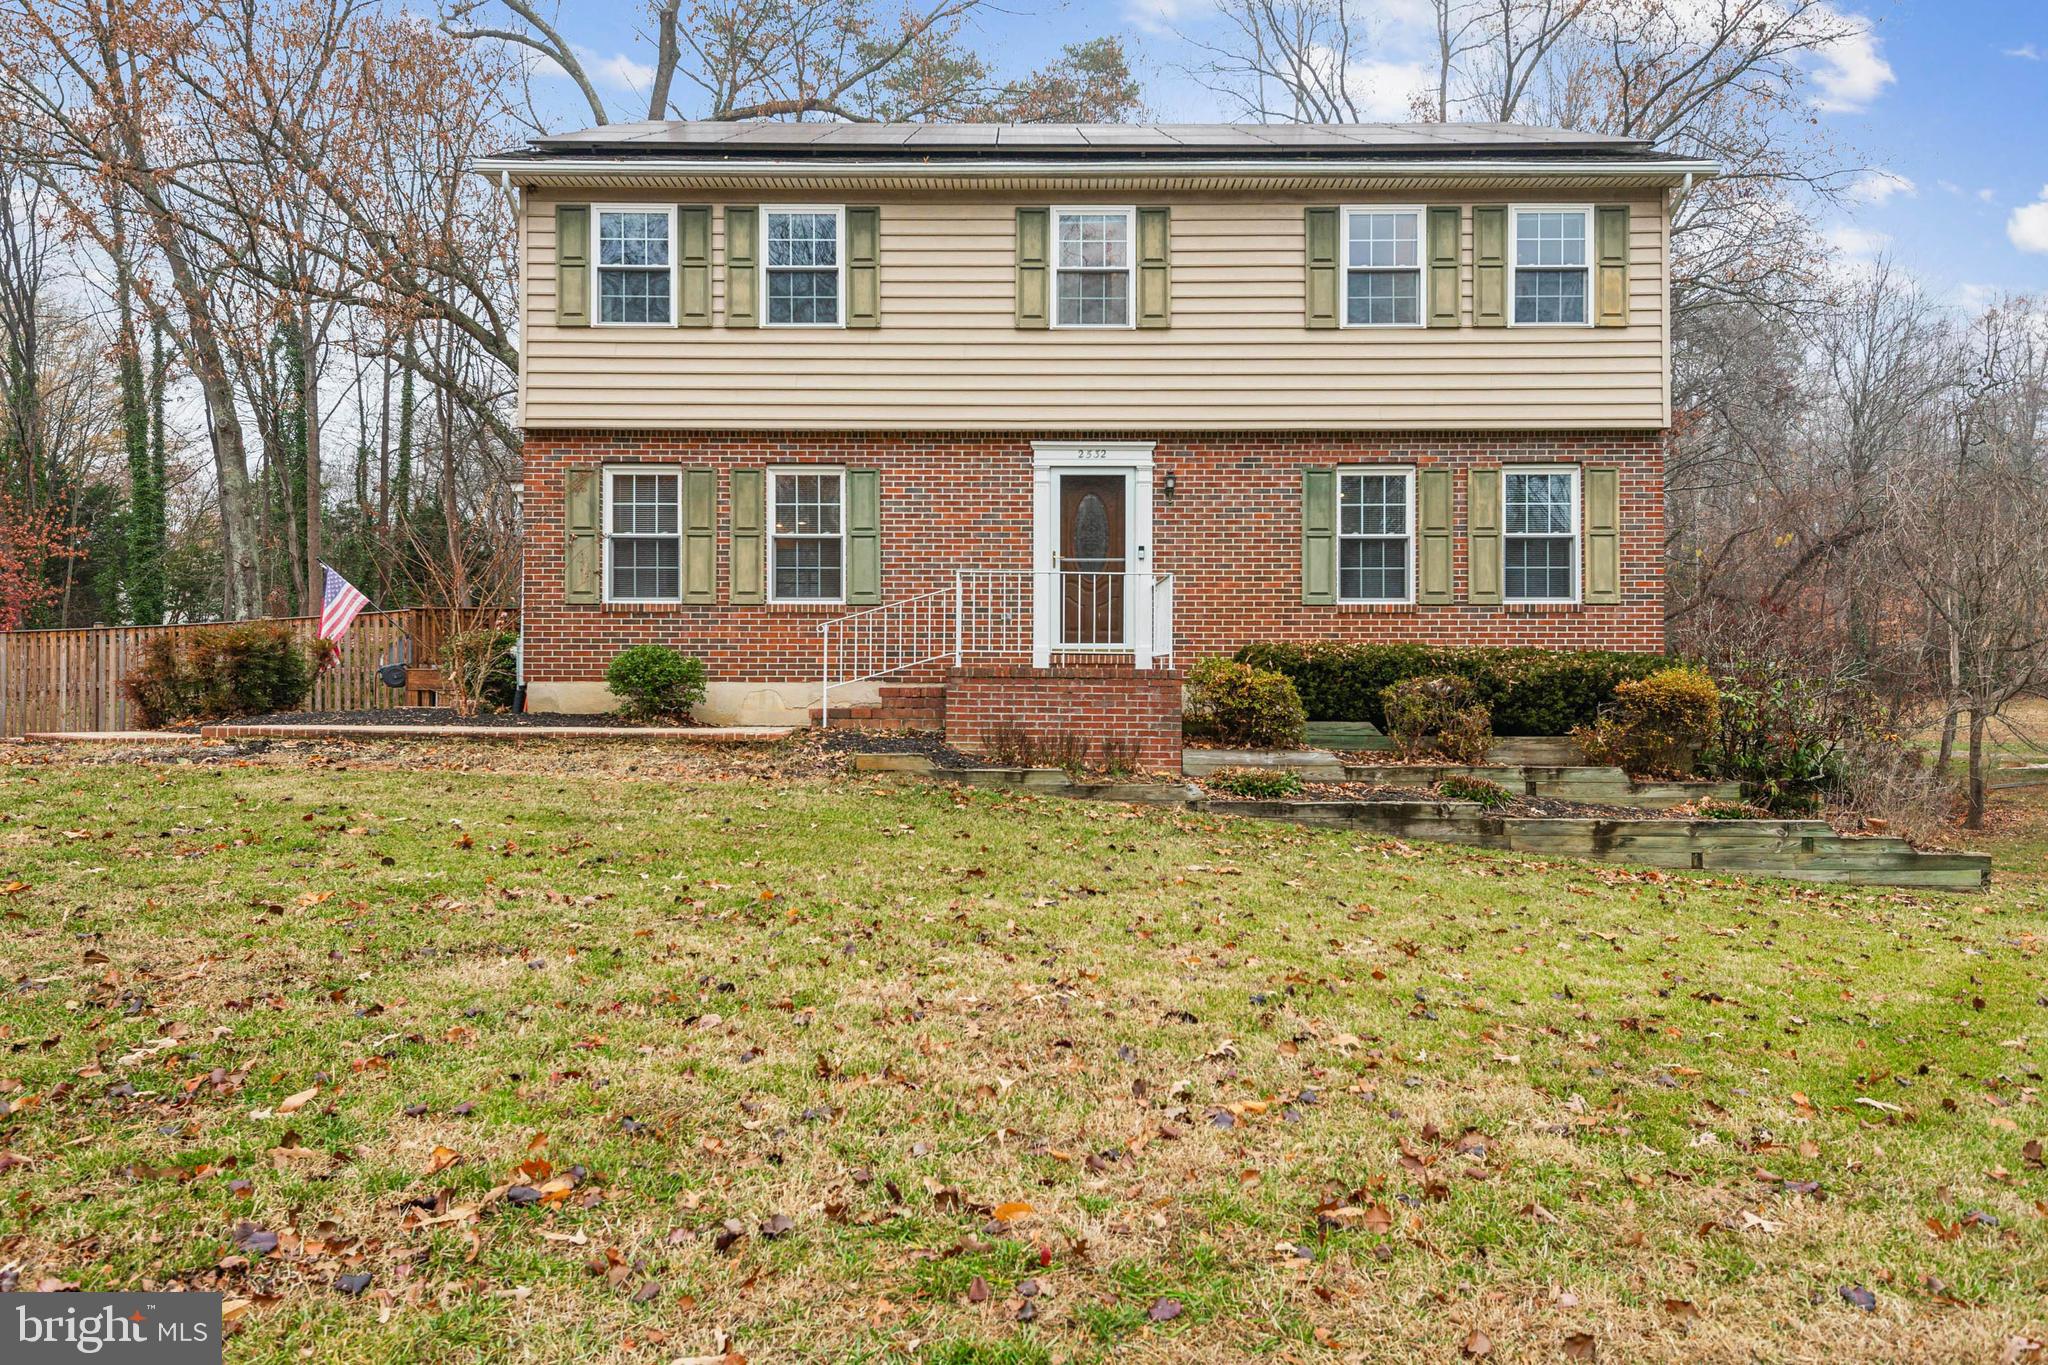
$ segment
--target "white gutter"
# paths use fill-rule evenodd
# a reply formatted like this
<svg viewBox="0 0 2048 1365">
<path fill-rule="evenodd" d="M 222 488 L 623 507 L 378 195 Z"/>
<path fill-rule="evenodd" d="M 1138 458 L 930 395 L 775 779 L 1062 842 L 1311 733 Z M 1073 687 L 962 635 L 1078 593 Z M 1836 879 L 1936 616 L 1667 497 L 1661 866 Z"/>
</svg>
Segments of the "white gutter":
<svg viewBox="0 0 2048 1365">
<path fill-rule="evenodd" d="M 575 179 L 631 175 L 841 178 L 886 177 L 928 179 L 1076 176 L 1084 177 L 1221 175 L 1259 177 L 1340 176 L 1499 176 L 1584 179 L 1621 178 L 1659 175 L 1710 178 L 1719 174 L 1718 163 L 1698 158 L 1627 162 L 1583 161 L 1356 159 L 1332 160 L 1116 160 L 1091 158 L 1070 160 L 923 160 L 812 158 L 694 158 L 650 156 L 607 160 L 584 158 L 483 158 L 472 166 L 477 173 Z"/>
</svg>

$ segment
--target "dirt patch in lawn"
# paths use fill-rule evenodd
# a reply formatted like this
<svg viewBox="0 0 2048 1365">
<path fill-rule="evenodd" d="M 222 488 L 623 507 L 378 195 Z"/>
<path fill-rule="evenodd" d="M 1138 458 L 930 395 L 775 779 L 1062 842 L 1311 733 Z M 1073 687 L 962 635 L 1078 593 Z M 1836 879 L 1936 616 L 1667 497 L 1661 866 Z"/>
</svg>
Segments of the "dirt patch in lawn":
<svg viewBox="0 0 2048 1365">
<path fill-rule="evenodd" d="M 615 713 L 509 712 L 482 713 L 465 717 L 446 707 L 398 707 L 358 710 L 302 711 L 241 718 L 229 723 L 300 726 L 369 725 L 428 727 L 455 725 L 500 728 L 570 727 L 574 728 L 652 726 L 690 723 L 663 720 L 644 722 Z"/>
</svg>

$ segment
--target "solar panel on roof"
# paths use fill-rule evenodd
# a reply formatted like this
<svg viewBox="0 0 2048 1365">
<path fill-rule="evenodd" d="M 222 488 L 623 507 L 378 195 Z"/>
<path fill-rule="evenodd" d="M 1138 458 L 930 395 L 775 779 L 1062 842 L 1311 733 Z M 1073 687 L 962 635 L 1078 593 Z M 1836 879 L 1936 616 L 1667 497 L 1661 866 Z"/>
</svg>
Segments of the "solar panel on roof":
<svg viewBox="0 0 2048 1365">
<path fill-rule="evenodd" d="M 785 122 L 763 120 L 642 122 L 608 125 L 534 139 L 534 149 L 679 146 L 851 153 L 940 146 L 1031 151 L 1171 151 L 1258 154 L 1405 148 L 1420 151 L 1448 148 L 1645 150 L 1642 140 L 1561 129 L 1475 123 L 1242 124 L 1226 123 L 1138 124 L 968 124 Z"/>
</svg>

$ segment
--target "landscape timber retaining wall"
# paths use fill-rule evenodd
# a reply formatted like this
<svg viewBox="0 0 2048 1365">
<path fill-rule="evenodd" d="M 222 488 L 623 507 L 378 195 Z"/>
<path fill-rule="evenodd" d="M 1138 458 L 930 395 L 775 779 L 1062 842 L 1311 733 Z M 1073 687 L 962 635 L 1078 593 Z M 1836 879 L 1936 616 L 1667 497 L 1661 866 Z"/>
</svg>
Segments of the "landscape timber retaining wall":
<svg viewBox="0 0 2048 1365">
<path fill-rule="evenodd" d="M 1175 805 L 1206 812 L 1354 829 L 1390 838 L 1454 843 L 1542 857 L 1570 857 L 1671 869 L 1854 885 L 1885 885 L 1947 890 L 1981 890 L 1990 884 L 1990 858 L 1980 853 L 1920 851 L 1895 836 L 1842 837 L 1820 820 L 1607 819 L 1498 816 L 1463 801 L 1355 802 L 1218 800 L 1187 783 L 1094 782 L 1053 769 L 942 769 L 920 754 L 855 755 L 856 770 L 899 772 L 975 785 L 1120 801 Z"/>
<path fill-rule="evenodd" d="M 1636 781 L 1619 767 L 1587 765 L 1560 766 L 1500 762 L 1471 766 L 1344 763 L 1335 753 L 1319 750 L 1255 750 L 1187 749 L 1183 755 L 1183 772 L 1196 777 L 1239 767 L 1289 771 L 1307 781 L 1346 781 L 1401 788 L 1431 786 L 1450 776 L 1484 780 L 1521 795 L 1647 809 L 1668 807 L 1708 797 L 1739 801 L 1740 787 L 1738 783 L 1709 781 Z"/>
</svg>

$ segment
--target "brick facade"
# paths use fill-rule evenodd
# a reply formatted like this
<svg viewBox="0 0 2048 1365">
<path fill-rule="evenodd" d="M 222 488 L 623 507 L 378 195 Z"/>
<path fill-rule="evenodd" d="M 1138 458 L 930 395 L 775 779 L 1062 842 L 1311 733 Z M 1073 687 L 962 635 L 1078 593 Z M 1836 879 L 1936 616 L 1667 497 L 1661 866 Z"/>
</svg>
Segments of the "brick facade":
<svg viewBox="0 0 2048 1365">
<path fill-rule="evenodd" d="M 1262 640 L 1342 639 L 1655 650 L 1664 647 L 1662 441 L 1659 432 L 1445 433 L 1410 434 L 1167 433 L 1155 436 L 1153 568 L 1176 574 L 1175 661 L 1180 664 Z M 891 433 L 685 433 L 536 431 L 525 442 L 525 668 L 531 684 L 596 683 L 613 655 L 630 644 L 659 641 L 704 659 L 713 681 L 807 683 L 819 674 L 818 623 L 846 607 L 728 604 L 731 469 L 805 462 L 880 470 L 882 599 L 887 602 L 949 584 L 954 568 L 1029 569 L 1032 555 L 1032 444 L 1029 435 Z M 1622 599 L 1618 605 L 1309 606 L 1301 602 L 1301 471 L 1307 466 L 1386 464 L 1453 468 L 1456 597 L 1466 593 L 1466 469 L 1526 463 L 1598 463 L 1620 470 Z M 563 476 L 570 468 L 631 463 L 713 467 L 718 471 L 718 604 L 568 606 L 563 599 Z M 1047 433 L 1040 439 L 1087 440 L 1096 433 Z M 1123 432 L 1102 439 L 1145 439 L 1147 434 Z"/>
<path fill-rule="evenodd" d="M 952 670 L 947 674 L 945 735 L 949 744 L 970 753 L 989 753 L 1003 747 L 1004 737 L 1022 737 L 1034 747 L 1074 740 L 1081 749 L 1070 756 L 1093 768 L 1127 767 L 1138 772 L 1179 771 L 1182 745 L 1181 672 L 1093 665 L 1043 668 L 980 666 Z M 1052 757 L 1041 748 L 1031 756 L 1041 763 Z"/>
</svg>

